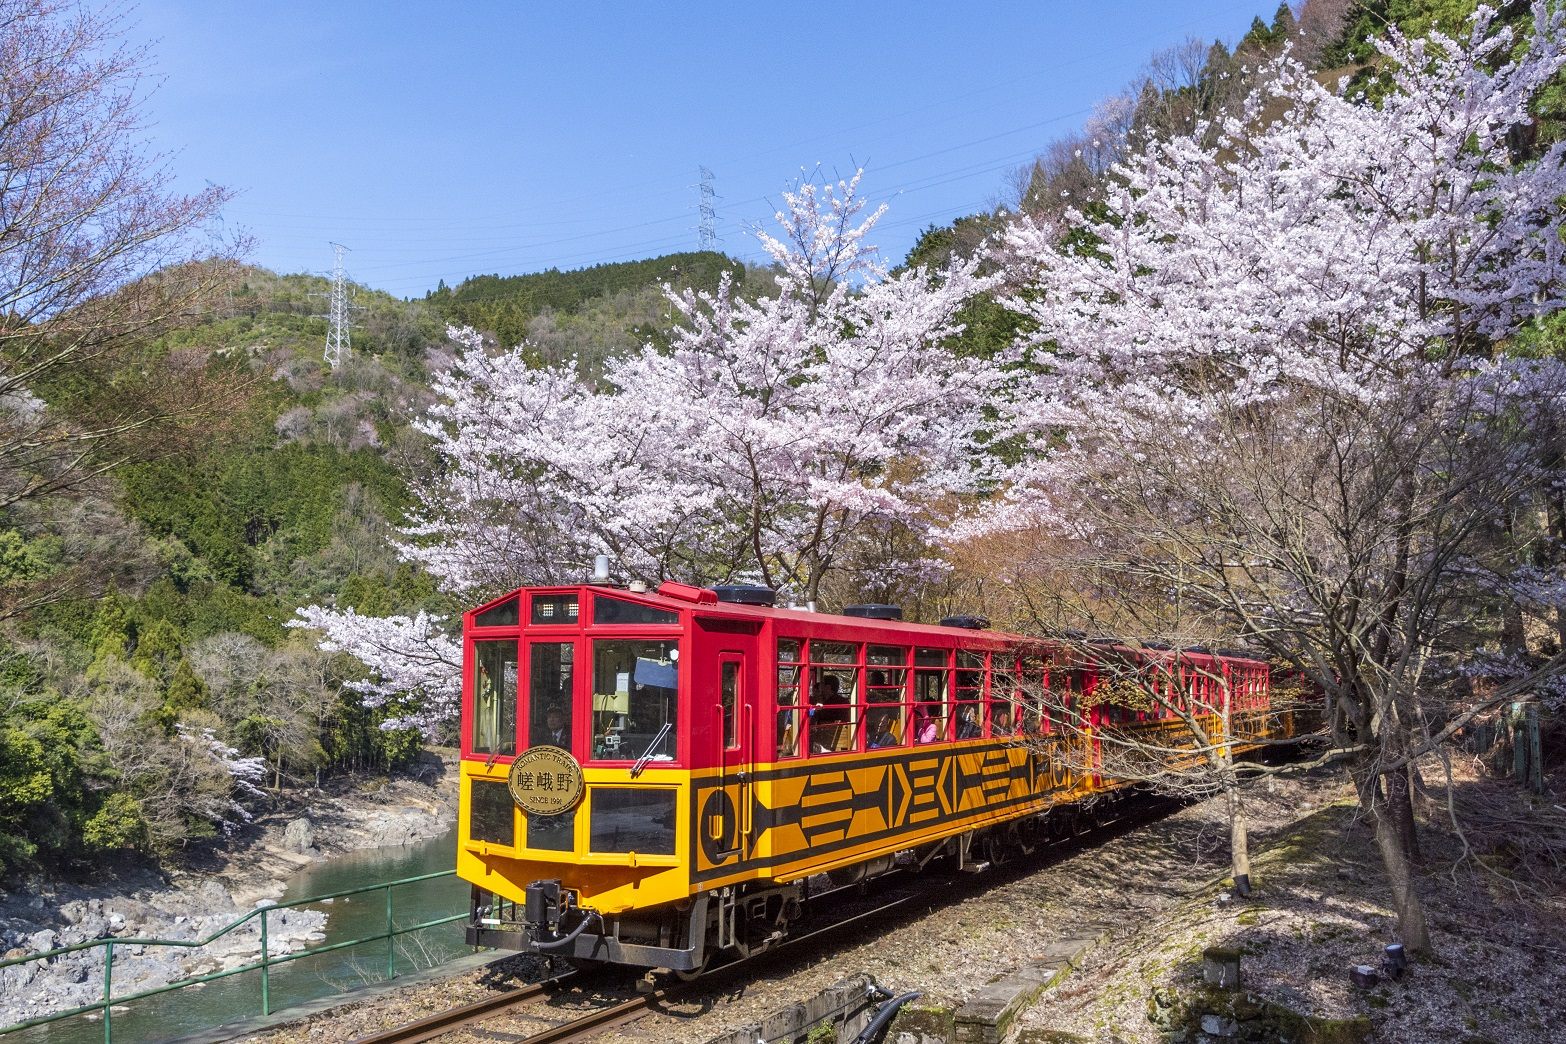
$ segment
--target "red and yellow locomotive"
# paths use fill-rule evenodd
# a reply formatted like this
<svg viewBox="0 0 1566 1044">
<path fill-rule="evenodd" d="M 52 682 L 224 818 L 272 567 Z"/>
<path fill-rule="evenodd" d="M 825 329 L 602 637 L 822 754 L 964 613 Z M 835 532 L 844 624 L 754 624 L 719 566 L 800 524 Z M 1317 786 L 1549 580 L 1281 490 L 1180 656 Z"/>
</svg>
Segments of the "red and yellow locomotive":
<svg viewBox="0 0 1566 1044">
<path fill-rule="evenodd" d="M 1062 730 L 1045 707 L 1051 700 L 1084 705 L 1097 679 L 1093 661 L 1034 639 L 988 630 L 976 618 L 952 618 L 937 626 L 902 622 L 892 607 L 851 607 L 847 616 L 776 608 L 767 589 L 737 586 L 710 590 L 667 582 L 653 592 L 589 586 L 522 589 L 465 614 L 458 873 L 474 886 L 469 942 L 596 961 L 694 972 L 718 952 L 753 953 L 784 937 L 801 907 L 806 879 L 824 873 L 851 880 L 888 870 L 899 853 L 977 863 L 1040 824 L 1040 815 L 1116 786 L 1091 771 L 1093 734 Z M 1268 699 L 1268 667 L 1257 660 L 1181 652 L 1184 669 L 1222 684 L 1259 738 Z M 1080 712 L 1093 724 L 1116 709 L 1093 706 Z"/>
</svg>

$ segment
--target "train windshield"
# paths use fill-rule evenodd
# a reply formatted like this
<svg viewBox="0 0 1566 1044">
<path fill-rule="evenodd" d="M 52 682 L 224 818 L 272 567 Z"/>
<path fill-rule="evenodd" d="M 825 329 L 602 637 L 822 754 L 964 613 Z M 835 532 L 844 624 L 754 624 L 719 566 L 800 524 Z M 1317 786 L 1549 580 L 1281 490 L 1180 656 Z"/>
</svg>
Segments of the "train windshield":
<svg viewBox="0 0 1566 1044">
<path fill-rule="evenodd" d="M 516 639 L 474 642 L 471 664 L 474 708 L 471 724 L 471 746 L 475 753 L 510 755 L 515 754 L 518 664 Z"/>
<path fill-rule="evenodd" d="M 530 673 L 528 746 L 552 745 L 568 750 L 573 750 L 573 715 L 572 710 L 574 645 L 569 642 L 534 642 L 530 646 Z"/>
<path fill-rule="evenodd" d="M 677 757 L 678 673 L 679 643 L 675 640 L 603 639 L 593 641 L 592 736 L 592 757 L 596 760 L 637 760 L 645 757 L 653 763 L 672 761 Z"/>
</svg>

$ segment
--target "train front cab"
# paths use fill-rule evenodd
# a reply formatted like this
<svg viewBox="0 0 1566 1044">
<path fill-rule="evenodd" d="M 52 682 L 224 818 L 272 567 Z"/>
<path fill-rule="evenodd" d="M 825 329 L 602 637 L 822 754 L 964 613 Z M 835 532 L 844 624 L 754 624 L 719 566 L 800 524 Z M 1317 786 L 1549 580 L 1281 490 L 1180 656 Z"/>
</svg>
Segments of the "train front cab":
<svg viewBox="0 0 1566 1044">
<path fill-rule="evenodd" d="M 693 645 L 690 606 L 658 596 L 582 587 L 521 590 L 465 614 L 458 873 L 475 887 L 469 942 L 599 960 L 679 969 L 691 961 L 692 943 L 680 931 L 691 894 L 689 789 L 695 736 L 703 730 L 691 712 Z M 519 788 L 540 801 L 573 782 L 554 760 L 537 772 L 531 766 L 544 747 L 559 747 L 580 765 L 581 798 L 563 813 L 526 815 L 516 801 Z"/>
</svg>

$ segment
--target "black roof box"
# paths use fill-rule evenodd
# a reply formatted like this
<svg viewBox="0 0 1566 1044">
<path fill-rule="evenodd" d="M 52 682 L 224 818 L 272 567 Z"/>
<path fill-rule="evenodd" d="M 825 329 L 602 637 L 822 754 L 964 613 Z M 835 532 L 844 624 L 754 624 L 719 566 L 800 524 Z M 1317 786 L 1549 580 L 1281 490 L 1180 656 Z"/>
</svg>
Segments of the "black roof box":
<svg viewBox="0 0 1566 1044">
<path fill-rule="evenodd" d="M 765 586 L 744 584 L 722 584 L 712 588 L 720 602 L 772 607 L 776 605 L 776 590 Z"/>
<path fill-rule="evenodd" d="M 898 605 L 879 603 L 866 603 L 845 606 L 842 612 L 846 616 L 872 619 L 891 620 L 902 620 L 902 609 Z"/>
<path fill-rule="evenodd" d="M 988 629 L 991 622 L 989 618 L 981 615 L 962 614 L 945 617 L 939 621 L 940 626 L 970 629 Z"/>
</svg>

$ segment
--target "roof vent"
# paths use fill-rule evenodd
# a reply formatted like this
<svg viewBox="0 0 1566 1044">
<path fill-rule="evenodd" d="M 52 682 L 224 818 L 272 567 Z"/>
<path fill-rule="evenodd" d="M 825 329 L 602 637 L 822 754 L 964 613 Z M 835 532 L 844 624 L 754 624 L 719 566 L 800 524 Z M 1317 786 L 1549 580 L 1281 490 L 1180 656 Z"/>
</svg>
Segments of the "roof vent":
<svg viewBox="0 0 1566 1044">
<path fill-rule="evenodd" d="M 902 611 L 899 605 L 876 603 L 862 604 L 848 605 L 843 610 L 843 615 L 862 618 L 886 620 L 902 620 Z"/>
<path fill-rule="evenodd" d="M 739 604 L 770 607 L 776 605 L 776 591 L 771 588 L 758 585 L 736 584 L 726 584 L 713 586 L 719 601 Z"/>
<path fill-rule="evenodd" d="M 943 618 L 939 621 L 941 626 L 971 629 L 987 629 L 991 626 L 989 618 L 981 615 L 956 615 Z"/>
</svg>

